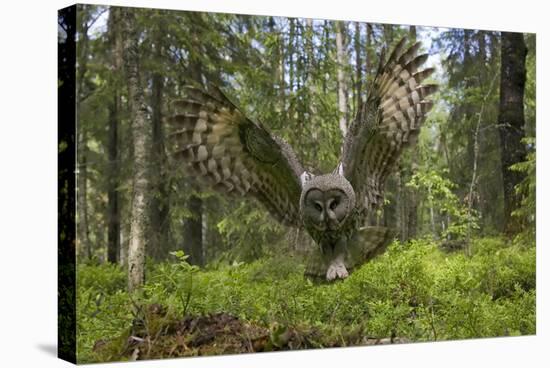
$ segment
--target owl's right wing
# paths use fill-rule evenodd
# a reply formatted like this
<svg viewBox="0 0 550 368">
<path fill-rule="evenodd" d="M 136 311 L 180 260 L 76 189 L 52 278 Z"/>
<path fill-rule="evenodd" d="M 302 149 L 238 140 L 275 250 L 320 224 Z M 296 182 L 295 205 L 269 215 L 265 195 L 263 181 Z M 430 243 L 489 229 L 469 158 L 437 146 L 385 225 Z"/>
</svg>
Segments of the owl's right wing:
<svg viewBox="0 0 550 368">
<path fill-rule="evenodd" d="M 346 136 L 340 170 L 352 185 L 357 195 L 357 204 L 368 210 L 373 210 L 382 204 L 384 182 L 394 167 L 403 149 L 415 141 L 421 125 L 433 103 L 425 98 L 437 90 L 437 85 L 420 83 L 435 70 L 431 68 L 421 69 L 427 58 L 427 54 L 417 55 L 420 45 L 419 41 L 404 51 L 405 39 L 402 39 L 385 63 L 381 62 L 373 82 L 369 88 L 366 103 L 362 103 L 355 119 L 352 123 Z"/>
<path fill-rule="evenodd" d="M 225 193 L 253 196 L 262 203 L 275 218 L 286 225 L 299 226 L 300 222 L 299 205 L 301 190 L 301 176 L 304 171 L 291 147 L 281 139 L 271 134 L 265 127 L 248 119 L 218 88 L 211 85 L 208 92 L 188 85 L 185 89 L 185 98 L 172 103 L 175 111 L 168 119 L 170 131 L 167 136 L 170 155 L 175 163 L 185 164 L 193 175 L 198 177 L 200 182 L 218 191 Z"/>
</svg>

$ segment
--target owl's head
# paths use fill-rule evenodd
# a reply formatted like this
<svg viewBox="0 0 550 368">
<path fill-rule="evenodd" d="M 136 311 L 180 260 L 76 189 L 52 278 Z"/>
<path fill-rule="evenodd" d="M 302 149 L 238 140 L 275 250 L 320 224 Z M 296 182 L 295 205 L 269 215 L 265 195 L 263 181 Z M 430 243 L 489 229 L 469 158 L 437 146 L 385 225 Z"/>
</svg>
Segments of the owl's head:
<svg viewBox="0 0 550 368">
<path fill-rule="evenodd" d="M 300 200 L 300 209 L 302 218 L 306 226 L 312 226 L 318 231 L 331 231 L 338 230 L 346 221 L 355 205 L 355 193 L 350 183 L 343 176 L 335 174 L 328 174 L 314 177 L 304 183 Z"/>
</svg>

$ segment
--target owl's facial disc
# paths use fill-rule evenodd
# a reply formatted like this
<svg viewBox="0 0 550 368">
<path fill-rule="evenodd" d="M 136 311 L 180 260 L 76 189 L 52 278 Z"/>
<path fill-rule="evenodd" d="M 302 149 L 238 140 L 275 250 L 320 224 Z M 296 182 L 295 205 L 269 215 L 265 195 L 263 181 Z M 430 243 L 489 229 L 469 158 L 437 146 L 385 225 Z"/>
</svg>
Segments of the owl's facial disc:
<svg viewBox="0 0 550 368">
<path fill-rule="evenodd" d="M 315 188 L 307 191 L 305 198 L 304 215 L 308 221 L 310 223 L 320 230 L 335 230 L 339 228 L 341 224 L 345 219 L 349 211 L 349 200 L 346 194 L 342 190 L 336 189 L 332 189 L 325 192 Z"/>
<path fill-rule="evenodd" d="M 345 218 L 349 211 L 349 202 L 347 197 L 345 193 L 338 189 L 333 189 L 325 192 L 325 207 L 328 216 L 330 220 L 336 224 L 340 224 Z"/>
</svg>

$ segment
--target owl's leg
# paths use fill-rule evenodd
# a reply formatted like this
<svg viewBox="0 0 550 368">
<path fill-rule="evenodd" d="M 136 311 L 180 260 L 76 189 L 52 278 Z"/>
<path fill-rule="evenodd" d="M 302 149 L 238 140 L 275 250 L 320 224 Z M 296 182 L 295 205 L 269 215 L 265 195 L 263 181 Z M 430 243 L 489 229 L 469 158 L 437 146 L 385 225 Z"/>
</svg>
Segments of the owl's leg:
<svg viewBox="0 0 550 368">
<path fill-rule="evenodd" d="M 347 278 L 349 274 L 347 270 L 344 262 L 346 253 L 346 239 L 341 239 L 336 242 L 333 248 L 332 255 L 327 271 L 326 276 L 327 281 L 331 281 L 338 278 L 342 279 Z"/>
</svg>

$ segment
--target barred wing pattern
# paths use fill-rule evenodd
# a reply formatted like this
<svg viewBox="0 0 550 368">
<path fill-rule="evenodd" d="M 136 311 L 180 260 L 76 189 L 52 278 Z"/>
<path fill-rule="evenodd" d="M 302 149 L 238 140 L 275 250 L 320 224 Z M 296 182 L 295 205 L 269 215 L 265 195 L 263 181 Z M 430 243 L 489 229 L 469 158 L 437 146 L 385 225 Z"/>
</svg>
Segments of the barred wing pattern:
<svg viewBox="0 0 550 368">
<path fill-rule="evenodd" d="M 344 176 L 350 181 L 357 195 L 357 203 L 363 211 L 372 211 L 382 204 L 384 182 L 392 170 L 404 147 L 415 142 L 421 125 L 433 103 L 425 98 L 436 91 L 437 85 L 420 83 L 434 71 L 433 67 L 420 70 L 427 58 L 428 54 L 416 55 L 421 45 L 419 42 L 403 52 L 406 39 L 402 39 L 397 45 L 385 64 L 381 62 L 374 80 L 369 89 L 366 103 L 363 103 L 347 134 L 341 163 Z"/>
<path fill-rule="evenodd" d="M 167 119 L 171 130 L 168 136 L 170 154 L 177 163 L 186 163 L 190 171 L 204 183 L 216 190 L 226 193 L 244 196 L 249 195 L 258 199 L 277 220 L 286 225 L 300 226 L 299 202 L 301 191 L 300 176 L 304 171 L 291 147 L 281 139 L 272 135 L 262 125 L 249 120 L 217 87 L 211 86 L 209 92 L 190 86 L 185 88 L 185 98 L 173 103 L 175 113 Z"/>
</svg>

